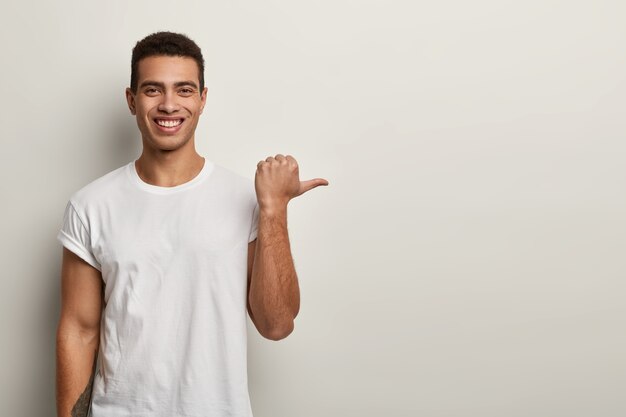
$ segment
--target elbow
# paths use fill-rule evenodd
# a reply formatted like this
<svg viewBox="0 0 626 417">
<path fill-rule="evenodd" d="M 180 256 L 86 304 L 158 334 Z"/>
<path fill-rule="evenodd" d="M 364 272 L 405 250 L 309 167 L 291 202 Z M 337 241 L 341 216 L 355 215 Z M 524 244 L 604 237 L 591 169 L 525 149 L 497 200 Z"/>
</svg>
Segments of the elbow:
<svg viewBox="0 0 626 417">
<path fill-rule="evenodd" d="M 100 328 L 99 323 L 89 326 L 82 324 L 80 324 L 76 321 L 62 316 L 57 325 L 56 334 L 56 344 L 65 343 L 70 340 L 79 340 L 84 346 L 98 346 L 100 338 Z"/>
<path fill-rule="evenodd" d="M 284 339 L 290 335 L 293 331 L 295 327 L 293 321 L 289 321 L 283 325 L 274 327 L 266 330 L 261 333 L 263 337 L 270 340 L 277 341 Z"/>
</svg>

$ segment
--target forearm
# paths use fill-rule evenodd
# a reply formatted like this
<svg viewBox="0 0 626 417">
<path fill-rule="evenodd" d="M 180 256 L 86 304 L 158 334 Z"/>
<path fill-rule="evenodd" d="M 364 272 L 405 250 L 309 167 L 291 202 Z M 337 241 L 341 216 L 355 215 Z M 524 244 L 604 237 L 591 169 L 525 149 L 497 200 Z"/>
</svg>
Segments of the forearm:
<svg viewBox="0 0 626 417">
<path fill-rule="evenodd" d="M 57 330 L 56 345 L 56 393 L 57 417 L 86 417 L 91 397 L 91 390 L 94 376 L 95 364 L 99 343 L 99 333 L 95 331 L 82 331 L 61 321 Z"/>
<path fill-rule="evenodd" d="M 260 332 L 271 339 L 277 340 L 287 336 L 293 329 L 293 321 L 298 313 L 300 304 L 300 297 L 297 277 L 290 248 L 287 226 L 287 205 L 269 209 L 264 208 L 260 209 L 257 239 L 250 289 L 250 307 Z"/>
</svg>

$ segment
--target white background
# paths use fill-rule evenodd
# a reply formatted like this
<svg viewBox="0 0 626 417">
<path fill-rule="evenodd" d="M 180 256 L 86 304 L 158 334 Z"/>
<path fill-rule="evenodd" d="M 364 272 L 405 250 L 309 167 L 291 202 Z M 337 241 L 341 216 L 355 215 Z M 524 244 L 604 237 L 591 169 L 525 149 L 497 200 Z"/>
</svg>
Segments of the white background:
<svg viewBox="0 0 626 417">
<path fill-rule="evenodd" d="M 302 180 L 322 176 L 331 182 L 289 203 L 289 230 L 303 300 L 294 333 L 280 342 L 267 341 L 249 327 L 250 390 L 255 417 L 624 416 L 626 412 L 626 304 L 626 194 L 626 117 L 626 3 L 619 1 L 494 0 L 392 1 L 122 1 L 92 2 L 63 0 L 54 2 L 5 2 L 0 15 L 0 94 L 1 296 L 0 416 L 54 416 L 55 334 L 59 314 L 61 247 L 55 238 L 68 197 L 84 184 L 140 156 L 140 135 L 124 101 L 124 89 L 129 83 L 131 50 L 137 40 L 160 29 L 186 33 L 200 45 L 205 56 L 209 98 L 196 135 L 198 153 L 252 179 L 258 161 L 276 153 L 293 154 L 299 162 Z"/>
</svg>

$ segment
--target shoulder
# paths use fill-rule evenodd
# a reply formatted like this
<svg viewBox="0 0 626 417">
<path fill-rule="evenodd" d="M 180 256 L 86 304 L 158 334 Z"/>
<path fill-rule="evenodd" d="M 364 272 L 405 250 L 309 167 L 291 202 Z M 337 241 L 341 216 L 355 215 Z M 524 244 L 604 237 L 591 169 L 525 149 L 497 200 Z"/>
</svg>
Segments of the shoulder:
<svg viewBox="0 0 626 417">
<path fill-rule="evenodd" d="M 221 180 L 230 182 L 234 185 L 248 186 L 253 180 L 235 171 L 218 164 L 213 163 L 214 167 L 213 170 L 213 174 L 219 177 Z"/>
<path fill-rule="evenodd" d="M 129 163 L 110 171 L 88 183 L 73 193 L 70 197 L 70 202 L 76 207 L 86 208 L 90 206 L 97 205 L 111 196 L 115 191 L 119 189 L 122 182 L 127 181 L 126 175 Z"/>
<path fill-rule="evenodd" d="M 231 193 L 248 195 L 255 194 L 254 184 L 254 180 L 230 169 L 217 164 L 214 164 L 212 176 L 214 176 L 214 180 L 220 183 L 228 189 Z"/>
<path fill-rule="evenodd" d="M 245 214 L 253 213 L 257 204 L 257 200 L 254 180 L 232 170 L 219 165 L 215 165 L 212 175 L 212 183 L 219 199 L 225 207 L 229 207 L 229 210 L 234 210 Z"/>
</svg>

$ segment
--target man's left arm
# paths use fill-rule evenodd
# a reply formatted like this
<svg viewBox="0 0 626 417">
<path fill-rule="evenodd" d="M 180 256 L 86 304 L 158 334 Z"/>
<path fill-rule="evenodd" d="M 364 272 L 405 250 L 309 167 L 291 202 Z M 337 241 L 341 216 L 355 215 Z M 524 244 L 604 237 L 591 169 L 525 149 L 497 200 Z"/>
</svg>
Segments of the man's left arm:
<svg viewBox="0 0 626 417">
<path fill-rule="evenodd" d="M 279 154 L 258 163 L 255 178 L 255 187 L 259 209 L 257 239 L 248 245 L 248 311 L 252 320 L 260 334 L 271 340 L 279 340 L 285 338 L 293 331 L 295 318 L 299 311 L 300 297 L 298 282 L 290 247 L 287 226 L 287 205 L 290 200 L 320 185 L 329 185 L 327 180 L 319 178 L 301 182 L 299 178 L 298 165 L 295 159 L 289 155 L 285 156 Z"/>
</svg>

